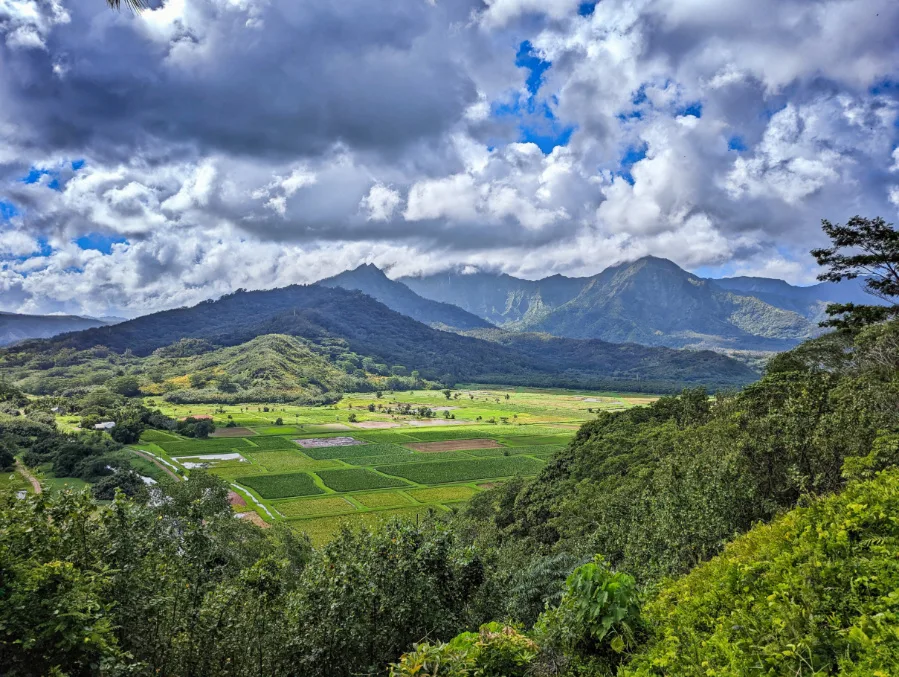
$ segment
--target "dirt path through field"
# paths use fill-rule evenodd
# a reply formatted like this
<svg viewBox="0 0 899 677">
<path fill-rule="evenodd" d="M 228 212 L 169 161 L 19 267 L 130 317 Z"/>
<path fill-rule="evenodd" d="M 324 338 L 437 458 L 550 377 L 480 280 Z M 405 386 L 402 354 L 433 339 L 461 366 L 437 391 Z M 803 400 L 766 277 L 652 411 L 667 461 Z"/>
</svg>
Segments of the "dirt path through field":
<svg viewBox="0 0 899 677">
<path fill-rule="evenodd" d="M 18 459 L 16 462 L 16 469 L 22 476 L 30 482 L 36 494 L 42 493 L 42 487 L 37 479 L 21 463 Z"/>
<path fill-rule="evenodd" d="M 161 469 L 168 475 L 177 480 L 183 479 L 176 473 L 151 455 L 137 449 L 130 449 L 136 454 L 148 460 Z"/>
</svg>

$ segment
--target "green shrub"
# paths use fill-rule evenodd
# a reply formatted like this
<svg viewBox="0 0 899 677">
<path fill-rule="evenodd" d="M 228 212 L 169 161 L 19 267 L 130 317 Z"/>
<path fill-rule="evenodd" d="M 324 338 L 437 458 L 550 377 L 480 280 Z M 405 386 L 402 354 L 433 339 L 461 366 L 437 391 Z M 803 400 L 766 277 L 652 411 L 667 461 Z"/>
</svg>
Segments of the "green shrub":
<svg viewBox="0 0 899 677">
<path fill-rule="evenodd" d="M 566 580 L 566 590 L 558 607 L 543 613 L 534 629 L 547 649 L 571 656 L 608 657 L 615 661 L 613 654 L 621 654 L 625 649 L 634 647 L 639 617 L 639 610 L 635 580 L 627 574 L 611 571 L 601 556 L 596 556 L 593 561 L 577 568 Z"/>
<path fill-rule="evenodd" d="M 523 677 L 539 652 L 535 642 L 514 628 L 493 622 L 481 626 L 478 633 L 469 632 L 460 634 L 448 643 L 432 645 L 427 643 L 416 645 L 413 651 L 404 655 L 397 664 L 391 666 L 390 677 Z"/>
<path fill-rule="evenodd" d="M 653 677 L 672 674 L 685 677 L 779 675 L 839 675 L 847 677 L 886 677 L 899 674 L 899 508 L 899 471 L 889 471 L 868 482 L 852 484 L 840 495 L 817 501 L 809 507 L 796 509 L 769 525 L 756 527 L 726 547 L 724 553 L 664 587 L 643 611 L 653 633 L 649 645 L 622 672 L 623 677 Z"/>
</svg>

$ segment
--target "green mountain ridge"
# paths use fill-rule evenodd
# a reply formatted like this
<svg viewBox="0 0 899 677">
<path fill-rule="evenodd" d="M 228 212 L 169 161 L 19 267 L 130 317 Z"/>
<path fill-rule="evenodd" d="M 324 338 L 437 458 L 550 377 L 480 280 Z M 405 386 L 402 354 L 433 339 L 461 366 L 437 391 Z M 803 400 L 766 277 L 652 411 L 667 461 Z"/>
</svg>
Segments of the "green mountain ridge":
<svg viewBox="0 0 899 677">
<path fill-rule="evenodd" d="M 684 271 L 668 260 L 647 257 L 636 262 L 607 269 L 590 280 L 576 297 L 535 321 L 525 319 L 511 326 L 515 329 L 545 331 L 555 335 L 576 338 L 598 338 L 613 342 L 633 342 L 649 345 L 680 347 L 694 346 L 742 349 L 782 350 L 815 333 L 814 327 L 801 315 L 766 304 L 757 298 L 737 295 L 720 289 L 712 283 Z"/>
<path fill-rule="evenodd" d="M 584 285 L 586 278 L 569 278 L 558 274 L 538 281 L 523 280 L 506 274 L 481 273 L 462 274 L 451 271 L 426 277 L 403 277 L 398 280 L 423 297 L 456 305 L 497 325 L 502 325 L 523 320 L 541 317 L 575 296 Z"/>
<path fill-rule="evenodd" d="M 67 334 L 48 340 L 30 341 L 0 352 L 0 374 L 20 384 L 27 392 L 47 394 L 97 386 L 117 376 L 135 375 L 144 386 L 178 376 L 159 360 L 191 357 L 194 371 L 208 374 L 208 381 L 218 381 L 212 363 L 240 385 L 236 393 L 215 394 L 214 401 L 252 396 L 291 398 L 296 393 L 317 398 L 323 391 L 375 389 L 373 377 L 391 377 L 418 371 L 421 379 L 445 383 L 468 382 L 669 392 L 690 384 L 702 384 L 712 388 L 740 386 L 757 379 L 757 373 L 735 360 L 709 352 L 680 352 L 663 348 L 627 347 L 597 341 L 567 344 L 565 350 L 546 342 L 489 341 L 434 329 L 392 310 L 362 292 L 312 285 L 232 294 L 188 308 L 160 312 L 116 325 Z M 226 351 L 269 335 L 283 335 L 253 344 L 242 353 Z M 203 386 L 181 384 L 180 389 L 195 391 Z M 308 361 L 309 374 L 296 365 Z M 213 350 L 225 351 L 219 355 L 202 357 Z M 338 378 L 335 368 L 353 379 Z M 250 357 L 254 353 L 264 353 L 268 358 Z M 289 336 L 300 342 L 287 343 Z"/>
<path fill-rule="evenodd" d="M 635 342 L 647 345 L 722 350 L 782 351 L 820 333 L 818 326 L 828 302 L 872 302 L 856 282 L 826 283 L 800 288 L 780 280 L 764 278 L 739 278 L 705 279 L 689 273 L 667 259 L 645 257 L 633 262 L 614 266 L 588 278 L 571 278 L 558 275 L 535 281 L 519 279 L 509 275 L 480 272 L 463 274 L 451 271 L 423 277 L 403 277 L 398 280 L 423 297 L 457 305 L 507 330 L 545 332 L 568 338 L 596 338 L 613 342 Z"/>
<path fill-rule="evenodd" d="M 491 323 L 454 305 L 431 300 L 418 295 L 402 283 L 390 279 L 378 268 L 370 263 L 317 282 L 319 285 L 360 291 L 370 296 L 393 310 L 430 326 L 438 328 L 450 328 L 464 330 L 491 327 Z"/>
</svg>

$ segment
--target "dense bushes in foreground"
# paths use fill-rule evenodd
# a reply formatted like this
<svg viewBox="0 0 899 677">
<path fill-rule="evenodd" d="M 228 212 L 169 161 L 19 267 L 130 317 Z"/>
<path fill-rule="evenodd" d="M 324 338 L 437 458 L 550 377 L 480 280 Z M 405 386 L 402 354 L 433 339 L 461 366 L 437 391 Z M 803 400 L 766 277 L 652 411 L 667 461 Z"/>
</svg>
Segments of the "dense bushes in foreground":
<svg viewBox="0 0 899 677">
<path fill-rule="evenodd" d="M 599 562 L 580 566 L 569 578 L 560 604 L 542 614 L 531 633 L 493 624 L 482 627 L 479 633 L 464 633 L 446 643 L 418 645 L 391 669 L 391 677 L 457 677 L 571 674 L 628 677 L 700 677 L 770 675 L 841 675 L 847 677 L 886 677 L 899 671 L 899 473 L 895 470 L 850 486 L 844 493 L 793 511 L 767 525 L 760 525 L 728 546 L 724 552 L 681 579 L 667 582 L 651 593 L 640 611 L 633 578 L 610 571 Z"/>
<path fill-rule="evenodd" d="M 0 574 L 0 672 L 6 675 L 276 675 L 337 676 L 378 671 L 419 638 L 451 636 L 478 620 L 474 605 L 482 578 L 480 561 L 444 527 L 430 522 L 419 526 L 395 524 L 375 533 L 344 534 L 322 550 L 313 552 L 306 541 L 286 528 L 261 529 L 233 517 L 227 499 L 227 488 L 213 477 L 195 471 L 189 481 L 168 483 L 165 499 L 145 502 L 120 497 L 109 506 L 96 506 L 86 493 L 43 494 L 19 501 L 7 494 L 0 504 Z"/>
<path fill-rule="evenodd" d="M 770 525 L 757 527 L 728 546 L 723 554 L 696 569 L 682 579 L 664 585 L 644 608 L 645 619 L 652 632 L 648 644 L 621 674 L 626 677 L 737 675 L 834 675 L 863 677 L 899 675 L 899 519 L 899 472 L 890 471 L 868 482 L 851 485 L 841 495 L 812 503 L 809 507 L 794 510 Z"/>
</svg>

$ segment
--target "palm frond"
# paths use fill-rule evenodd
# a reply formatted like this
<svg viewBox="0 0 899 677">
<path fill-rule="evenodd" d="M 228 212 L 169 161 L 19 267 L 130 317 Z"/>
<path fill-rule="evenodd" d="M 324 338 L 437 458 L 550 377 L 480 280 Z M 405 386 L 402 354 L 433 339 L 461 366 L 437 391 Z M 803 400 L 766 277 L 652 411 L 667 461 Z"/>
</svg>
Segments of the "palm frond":
<svg viewBox="0 0 899 677">
<path fill-rule="evenodd" d="M 107 4 L 113 9 L 120 10 L 123 4 L 131 9 L 132 11 L 139 12 L 147 7 L 145 0 L 107 0 Z"/>
</svg>

